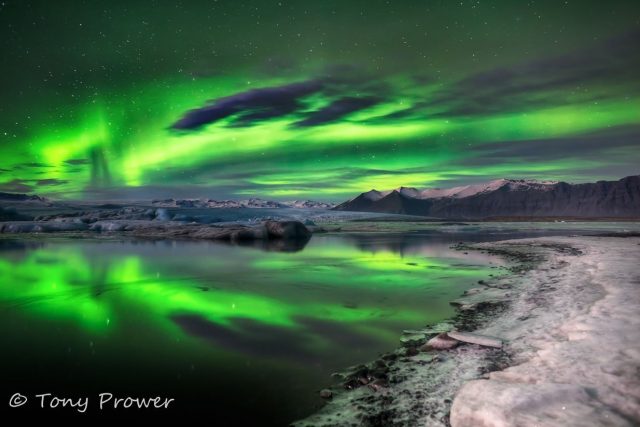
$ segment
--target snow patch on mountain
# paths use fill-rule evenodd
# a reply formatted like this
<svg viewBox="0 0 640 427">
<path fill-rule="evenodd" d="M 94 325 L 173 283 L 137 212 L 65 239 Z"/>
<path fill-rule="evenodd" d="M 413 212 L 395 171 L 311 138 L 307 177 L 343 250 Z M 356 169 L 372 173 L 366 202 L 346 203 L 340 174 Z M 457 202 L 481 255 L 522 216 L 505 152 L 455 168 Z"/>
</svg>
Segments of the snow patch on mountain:
<svg viewBox="0 0 640 427">
<path fill-rule="evenodd" d="M 483 183 L 455 187 L 443 189 L 439 188 L 429 188 L 421 190 L 410 187 L 400 187 L 394 190 L 382 191 L 372 190 L 362 195 L 369 200 L 376 201 L 395 191 L 408 198 L 423 199 L 448 198 L 454 198 L 459 199 L 472 196 L 479 194 L 489 193 L 505 187 L 510 191 L 543 190 L 550 190 L 559 181 L 549 181 L 529 180 L 521 179 L 517 180 L 509 179 L 498 179 Z"/>
</svg>

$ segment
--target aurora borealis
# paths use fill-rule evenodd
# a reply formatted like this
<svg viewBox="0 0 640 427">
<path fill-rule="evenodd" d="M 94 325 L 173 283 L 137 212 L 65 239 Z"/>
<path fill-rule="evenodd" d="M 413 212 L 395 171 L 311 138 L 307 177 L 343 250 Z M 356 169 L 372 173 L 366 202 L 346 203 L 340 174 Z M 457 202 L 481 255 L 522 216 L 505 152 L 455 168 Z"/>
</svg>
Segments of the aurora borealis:
<svg viewBox="0 0 640 427">
<path fill-rule="evenodd" d="M 554 179 L 576 182 L 618 178 L 637 173 L 640 155 L 640 4 L 632 1 L 589 2 L 389 1 L 267 1 L 167 2 L 5 1 L 0 2 L 0 44 L 3 54 L 0 115 L 0 191 L 29 192 L 61 198 L 148 198 L 164 196 L 341 200 L 372 188 L 449 186 L 504 177 Z"/>
</svg>

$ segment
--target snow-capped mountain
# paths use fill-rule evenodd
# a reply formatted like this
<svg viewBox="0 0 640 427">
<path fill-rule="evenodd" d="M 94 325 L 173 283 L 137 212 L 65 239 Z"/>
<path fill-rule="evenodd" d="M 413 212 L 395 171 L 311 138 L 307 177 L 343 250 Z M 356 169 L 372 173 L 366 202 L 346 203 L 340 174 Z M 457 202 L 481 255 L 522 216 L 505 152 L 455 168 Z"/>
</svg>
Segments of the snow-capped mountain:
<svg viewBox="0 0 640 427">
<path fill-rule="evenodd" d="M 450 198 L 461 198 L 468 197 L 473 195 L 491 192 L 506 186 L 513 191 L 522 191 L 535 189 L 546 190 L 551 189 L 558 181 L 519 180 L 507 179 L 498 179 L 483 183 L 454 187 L 446 189 L 436 188 L 429 188 L 421 190 L 410 187 L 400 187 L 396 189 L 384 191 L 378 191 L 374 189 L 360 195 L 372 201 L 379 200 L 395 191 L 405 197 L 419 199 Z"/>
<path fill-rule="evenodd" d="M 601 181 L 594 183 L 579 184 L 551 181 L 500 179 L 482 183 L 445 189 L 436 188 L 419 190 L 414 188 L 404 187 L 386 191 L 371 190 L 335 207 L 336 210 L 380 212 L 417 215 L 444 218 L 480 218 L 500 216 L 564 216 L 587 217 L 640 217 L 640 176 L 632 176 L 616 181 Z"/>
</svg>

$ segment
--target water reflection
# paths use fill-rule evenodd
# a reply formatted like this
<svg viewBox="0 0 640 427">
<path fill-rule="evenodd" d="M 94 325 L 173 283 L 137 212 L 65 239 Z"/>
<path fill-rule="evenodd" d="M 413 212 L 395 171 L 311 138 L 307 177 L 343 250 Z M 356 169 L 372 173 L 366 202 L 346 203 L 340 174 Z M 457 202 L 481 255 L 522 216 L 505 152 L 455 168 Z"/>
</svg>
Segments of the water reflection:
<svg viewBox="0 0 640 427">
<path fill-rule="evenodd" d="M 471 259 L 449 249 L 450 242 L 422 242 L 384 237 L 347 237 L 317 235 L 305 246 L 230 246 L 207 242 L 73 241 L 50 241 L 33 245 L 4 240 L 0 248 L 0 332 L 13 344 L 2 360 L 7 386 L 25 383 L 25 377 L 81 389 L 97 384 L 118 384 L 124 377 L 134 391 L 162 379 L 163 386 L 189 394 L 208 385 L 226 383 L 242 376 L 253 387 L 210 397 L 191 396 L 185 401 L 210 405 L 222 413 L 250 400 L 253 412 L 243 415 L 263 421 L 276 404 L 263 395 L 278 392 L 278 397 L 296 403 L 296 410 L 279 401 L 280 416 L 270 418 L 281 424 L 300 417 L 317 404 L 315 390 L 327 383 L 331 372 L 368 359 L 397 346 L 400 331 L 443 319 L 453 314 L 448 302 L 477 281 L 497 271 L 480 255 Z M 295 370 L 296 377 L 283 381 L 282 377 Z M 73 366 L 61 370 L 59 364 Z"/>
<path fill-rule="evenodd" d="M 256 249 L 268 252 L 298 252 L 304 249 L 309 242 L 311 238 L 297 238 L 293 239 L 278 239 L 264 240 L 260 239 L 256 240 L 243 240 L 231 242 L 221 241 L 220 244 L 226 244 L 232 246 L 238 246 Z"/>
</svg>

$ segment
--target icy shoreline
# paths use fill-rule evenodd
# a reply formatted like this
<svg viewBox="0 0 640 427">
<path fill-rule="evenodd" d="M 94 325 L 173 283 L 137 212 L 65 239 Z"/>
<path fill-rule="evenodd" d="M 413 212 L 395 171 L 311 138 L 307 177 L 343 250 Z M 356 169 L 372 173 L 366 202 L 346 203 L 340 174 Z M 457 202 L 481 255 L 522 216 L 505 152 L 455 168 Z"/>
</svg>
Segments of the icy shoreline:
<svg viewBox="0 0 640 427">
<path fill-rule="evenodd" d="M 473 290 L 455 302 L 460 309 L 454 325 L 460 331 L 472 331 L 505 339 L 505 345 L 501 350 L 466 344 L 449 350 L 413 351 L 401 349 L 376 361 L 374 365 L 385 366 L 385 387 L 361 387 L 344 392 L 339 385 L 332 388 L 334 398 L 319 412 L 295 424 L 301 426 L 395 425 L 400 426 L 478 426 L 637 425 L 640 421 L 640 348 L 640 275 L 637 271 L 637 262 L 640 258 L 640 239 L 603 237 L 556 237 L 515 240 L 471 245 L 459 249 L 485 251 L 514 260 L 513 274 L 497 278 Z"/>
<path fill-rule="evenodd" d="M 452 426 L 530 426 L 638 425 L 640 420 L 640 272 L 637 267 L 640 256 L 640 238 L 611 238 L 581 237 L 570 238 L 538 239 L 482 246 L 500 246 L 509 250 L 509 245 L 536 244 L 565 244 L 582 252 L 579 256 L 564 252 L 550 251 L 547 262 L 523 277 L 523 291 L 504 314 L 481 331 L 490 334 L 498 334 L 508 340 L 512 367 L 489 374 L 489 379 L 468 382 L 457 393 L 451 411 Z"/>
</svg>

